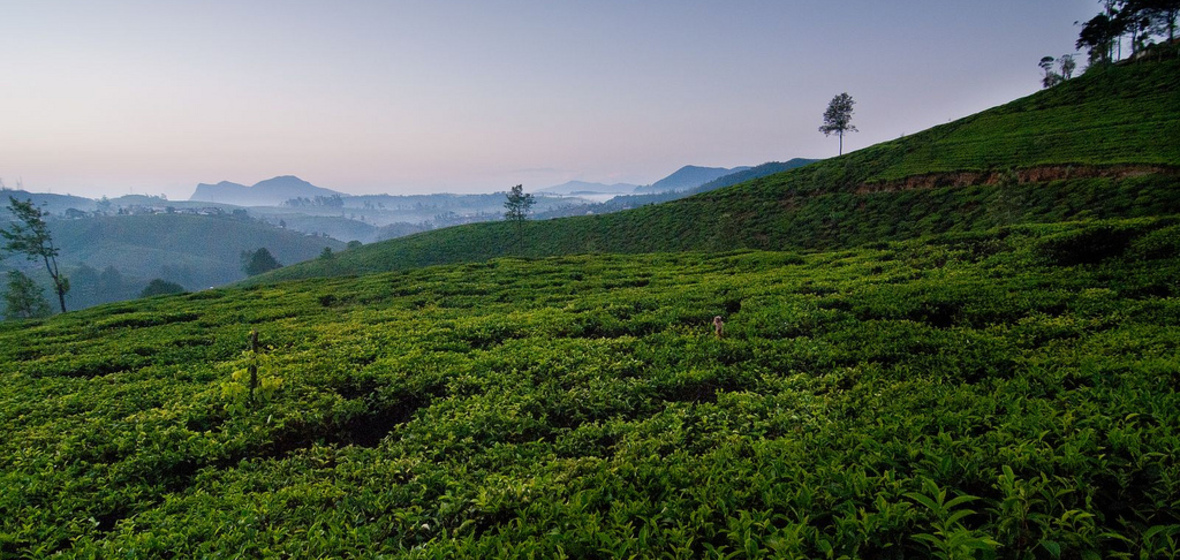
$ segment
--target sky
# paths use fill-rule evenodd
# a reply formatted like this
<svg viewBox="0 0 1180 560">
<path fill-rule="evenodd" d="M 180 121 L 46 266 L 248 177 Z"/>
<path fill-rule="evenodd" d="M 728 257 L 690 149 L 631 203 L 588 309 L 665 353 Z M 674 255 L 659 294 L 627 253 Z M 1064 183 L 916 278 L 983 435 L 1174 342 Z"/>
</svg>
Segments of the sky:
<svg viewBox="0 0 1180 560">
<path fill-rule="evenodd" d="M 817 132 L 830 98 L 845 91 L 855 99 L 854 132 L 845 137 L 846 152 L 899 137 L 1034 93 L 1039 87 L 1041 57 L 1072 53 L 1080 22 L 1099 12 L 1097 0 L 713 0 L 560 0 L 110 1 L 4 0 L 0 39 L 0 177 L 8 187 L 92 197 L 153 193 L 184 201 L 199 182 L 231 181 L 248 185 L 278 175 L 296 175 L 319 186 L 353 194 L 503 191 L 519 183 L 529 192 L 571 180 L 649 184 L 686 165 L 725 167 L 837 155 L 837 139 Z"/>
</svg>

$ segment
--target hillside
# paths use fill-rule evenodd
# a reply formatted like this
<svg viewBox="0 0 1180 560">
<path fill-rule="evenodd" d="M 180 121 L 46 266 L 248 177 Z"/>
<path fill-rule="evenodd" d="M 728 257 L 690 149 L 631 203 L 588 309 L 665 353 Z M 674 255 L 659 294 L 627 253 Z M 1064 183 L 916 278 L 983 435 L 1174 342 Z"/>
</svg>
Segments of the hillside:
<svg viewBox="0 0 1180 560">
<path fill-rule="evenodd" d="M 534 260 L 506 259 L 354 278 L 324 279 L 123 302 L 40 321 L 0 323 L 0 557 L 228 557 L 587 558 L 664 557 L 913 558 L 976 551 L 988 558 L 1163 558 L 1176 553 L 1180 431 L 1180 224 L 1173 218 L 1014 227 L 808 255 L 765 252 L 597 255 Z M 250 330 L 258 330 L 262 353 L 243 352 Z M 712 316 L 725 316 L 725 338 L 713 337 Z M 251 401 L 248 371 L 257 366 L 259 388 Z"/>
<path fill-rule="evenodd" d="M 1053 88 L 955 122 L 812 165 L 668 203 L 604 216 L 580 217 L 526 224 L 524 256 L 540 256 L 601 252 L 637 253 L 659 251 L 751 249 L 825 249 L 953 231 L 980 230 L 1003 225 L 1091 218 L 1113 218 L 1180 213 L 1180 142 L 1180 60 L 1140 63 L 1085 74 Z M 263 281 L 383 271 L 454 262 L 475 262 L 518 252 L 514 230 L 499 222 L 440 230 L 364 247 L 326 266 L 309 262 L 257 279 Z"/>
<path fill-rule="evenodd" d="M 287 264 L 316 258 L 326 246 L 338 252 L 346 245 L 334 239 L 308 236 L 255 221 L 230 215 L 212 216 L 161 213 L 155 214 L 94 217 L 71 220 L 52 220 L 50 226 L 55 242 L 60 249 L 59 263 L 72 280 L 72 290 L 68 302 L 73 309 L 98 303 L 133 297 L 153 278 L 163 278 L 180 284 L 191 291 L 241 280 L 246 276 L 241 269 L 240 252 L 265 247 L 282 263 Z M 44 272 L 39 264 L 13 255 L 0 262 L 0 266 L 20 266 L 38 277 Z M 108 277 L 114 274 L 117 281 L 108 279 L 104 288 L 93 277 L 98 271 L 107 271 Z"/>
</svg>

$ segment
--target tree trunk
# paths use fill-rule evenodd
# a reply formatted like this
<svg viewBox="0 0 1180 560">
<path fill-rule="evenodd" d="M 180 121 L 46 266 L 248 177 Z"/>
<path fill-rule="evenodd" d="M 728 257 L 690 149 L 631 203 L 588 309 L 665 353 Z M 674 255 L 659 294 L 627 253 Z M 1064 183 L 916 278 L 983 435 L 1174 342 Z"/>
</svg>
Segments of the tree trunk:
<svg viewBox="0 0 1180 560">
<path fill-rule="evenodd" d="M 63 314 L 67 312 L 64 298 L 66 291 L 62 283 L 59 271 L 57 268 L 55 257 L 51 262 L 49 255 L 42 255 L 46 268 L 50 275 L 54 283 L 54 287 L 59 299 L 60 310 Z"/>
</svg>

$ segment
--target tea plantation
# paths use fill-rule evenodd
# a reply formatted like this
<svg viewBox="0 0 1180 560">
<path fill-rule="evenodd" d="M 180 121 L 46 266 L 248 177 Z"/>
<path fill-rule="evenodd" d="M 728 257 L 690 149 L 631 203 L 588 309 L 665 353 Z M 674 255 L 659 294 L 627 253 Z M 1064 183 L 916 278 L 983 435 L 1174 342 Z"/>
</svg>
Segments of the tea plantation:
<svg viewBox="0 0 1180 560">
<path fill-rule="evenodd" d="M 0 558 L 131 558 L 1168 558 L 1180 548 L 1180 220 L 1157 217 L 1011 226 L 833 251 L 598 255 L 496 260 L 347 278 L 321 279 L 123 302 L 34 322 L 0 325 Z M 726 318 L 724 338 L 713 336 L 713 316 Z M 261 349 L 250 352 L 247 335 L 255 329 Z"/>
<path fill-rule="evenodd" d="M 1180 94 L 1180 58 L 1094 70 L 1055 87 L 969 117 L 839 157 L 688 198 L 614 214 L 527 223 L 522 244 L 508 223 L 484 223 L 423 233 L 343 252 L 334 261 L 310 261 L 271 272 L 250 282 L 383 272 L 439 264 L 482 261 L 499 256 L 554 256 L 592 252 L 631 253 L 749 249 L 778 251 L 843 249 L 870 242 L 952 232 L 981 231 L 1006 225 L 1180 214 Z"/>
</svg>

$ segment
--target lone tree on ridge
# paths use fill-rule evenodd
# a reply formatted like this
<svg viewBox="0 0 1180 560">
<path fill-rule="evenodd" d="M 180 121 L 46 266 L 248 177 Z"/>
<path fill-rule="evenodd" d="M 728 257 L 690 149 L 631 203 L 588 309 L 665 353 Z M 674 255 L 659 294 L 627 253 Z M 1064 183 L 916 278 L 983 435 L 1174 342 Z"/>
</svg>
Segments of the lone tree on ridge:
<svg viewBox="0 0 1180 560">
<path fill-rule="evenodd" d="M 9 211 L 17 221 L 11 223 L 8 229 L 0 228 L 0 236 L 6 241 L 1 249 L 6 252 L 25 254 L 28 260 L 42 260 L 53 282 L 62 313 L 66 312 L 65 296 L 70 288 L 68 278 L 59 270 L 56 260 L 59 250 L 53 243 L 49 229 L 44 219 L 49 212 L 35 206 L 31 200 L 20 201 L 9 195 Z"/>
<path fill-rule="evenodd" d="M 506 195 L 506 201 L 504 205 L 506 209 L 505 219 L 516 223 L 516 227 L 519 247 L 523 247 L 523 224 L 535 203 L 535 199 L 533 195 L 524 193 L 522 185 L 515 185 Z"/>
<path fill-rule="evenodd" d="M 841 93 L 833 98 L 823 116 L 824 123 L 818 130 L 828 136 L 835 132 L 839 138 L 839 155 L 842 155 L 842 143 L 845 132 L 856 132 L 857 128 L 850 123 L 855 102 L 849 94 Z"/>
</svg>

